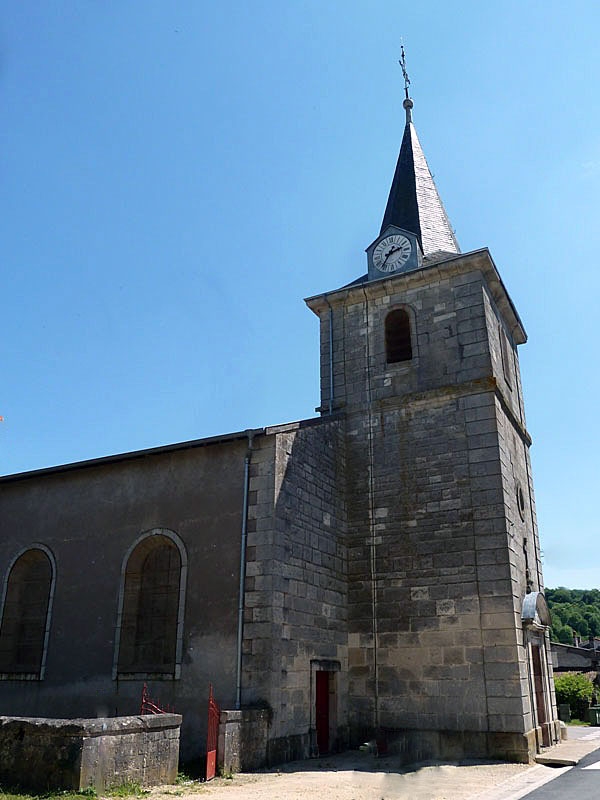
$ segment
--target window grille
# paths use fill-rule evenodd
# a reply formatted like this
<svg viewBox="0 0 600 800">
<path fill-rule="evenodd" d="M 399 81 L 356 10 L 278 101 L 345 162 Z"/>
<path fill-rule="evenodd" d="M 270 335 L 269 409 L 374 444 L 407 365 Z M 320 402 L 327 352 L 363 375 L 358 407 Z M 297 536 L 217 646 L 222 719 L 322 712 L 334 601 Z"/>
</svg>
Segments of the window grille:
<svg viewBox="0 0 600 800">
<path fill-rule="evenodd" d="M 23 674 L 40 676 L 44 651 L 45 639 L 52 582 L 52 565 L 44 550 L 32 548 L 21 555 L 13 565 L 8 576 L 0 630 L 0 673 L 18 675 Z"/>
<path fill-rule="evenodd" d="M 181 557 L 177 547 L 167 536 L 155 535 L 142 540 L 132 552 L 127 563 L 125 578 L 118 664 L 118 671 L 124 673 L 174 673 L 176 660 L 177 636 L 181 572 Z"/>
</svg>

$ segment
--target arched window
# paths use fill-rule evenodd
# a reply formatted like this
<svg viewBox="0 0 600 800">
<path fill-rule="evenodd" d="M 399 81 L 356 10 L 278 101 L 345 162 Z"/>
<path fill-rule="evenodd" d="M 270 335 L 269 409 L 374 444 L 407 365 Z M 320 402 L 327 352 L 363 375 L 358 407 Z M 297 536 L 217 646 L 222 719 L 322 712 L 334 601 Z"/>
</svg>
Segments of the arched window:
<svg viewBox="0 0 600 800">
<path fill-rule="evenodd" d="M 53 585 L 53 564 L 47 552 L 39 547 L 33 547 L 20 555 L 13 564 L 6 583 L 0 630 L 0 673 L 13 677 L 28 676 L 43 677 L 43 673 Z"/>
<path fill-rule="evenodd" d="M 149 673 L 175 676 L 178 659 L 178 644 L 182 635 L 182 610 L 180 604 L 182 582 L 182 556 L 177 542 L 166 532 L 157 532 L 146 536 L 135 546 L 126 561 L 121 599 L 121 610 L 118 626 L 118 652 L 117 673 Z"/>
<path fill-rule="evenodd" d="M 385 322 L 385 335 L 386 357 L 387 363 L 394 363 L 412 360 L 412 350 L 410 326 L 410 319 L 408 313 L 403 309 L 392 310 L 386 317 Z"/>
</svg>

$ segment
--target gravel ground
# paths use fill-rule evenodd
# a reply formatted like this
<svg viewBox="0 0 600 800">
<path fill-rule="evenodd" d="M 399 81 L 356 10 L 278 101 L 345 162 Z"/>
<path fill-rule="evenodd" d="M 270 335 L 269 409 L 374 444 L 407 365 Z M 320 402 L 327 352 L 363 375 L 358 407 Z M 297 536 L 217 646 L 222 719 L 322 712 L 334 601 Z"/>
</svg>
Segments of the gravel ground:
<svg viewBox="0 0 600 800">
<path fill-rule="evenodd" d="M 318 798 L 324 800 L 471 800 L 504 782 L 524 774 L 531 767 L 517 764 L 472 762 L 456 764 L 428 764 L 409 769 L 396 766 L 392 757 L 376 759 L 364 754 L 344 754 L 338 756 L 288 764 L 268 772 L 235 775 L 232 779 L 219 778 L 204 784 L 190 782 L 171 787 L 158 787 L 151 792 L 152 800 L 161 800 L 175 796 L 191 800 L 199 795 L 215 800 L 312 800 Z"/>
</svg>

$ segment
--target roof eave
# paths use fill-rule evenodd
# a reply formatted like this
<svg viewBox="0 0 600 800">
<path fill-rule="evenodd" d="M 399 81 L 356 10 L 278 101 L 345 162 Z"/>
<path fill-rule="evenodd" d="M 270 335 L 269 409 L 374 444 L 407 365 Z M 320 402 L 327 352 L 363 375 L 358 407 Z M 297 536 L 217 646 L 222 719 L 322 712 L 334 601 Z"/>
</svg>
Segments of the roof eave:
<svg viewBox="0 0 600 800">
<path fill-rule="evenodd" d="M 312 311 L 319 316 L 321 311 L 329 306 L 345 302 L 347 298 L 359 293 L 362 295 L 364 289 L 368 288 L 371 293 L 389 292 L 387 287 L 390 282 L 410 285 L 431 279 L 437 270 L 441 277 L 463 273 L 473 269 L 480 269 L 485 277 L 488 286 L 507 323 L 516 345 L 527 342 L 527 334 L 513 302 L 504 284 L 488 247 L 464 253 L 448 254 L 441 259 L 425 263 L 417 269 L 407 272 L 388 275 L 376 280 L 365 280 L 352 283 L 335 290 L 305 298 L 305 302 Z"/>
<path fill-rule="evenodd" d="M 97 467 L 120 462 L 141 459 L 151 456 L 220 444 L 265 434 L 265 428 L 256 428 L 193 440 L 111 455 L 32 470 L 0 476 L 0 483 L 7 483 L 79 470 Z"/>
</svg>

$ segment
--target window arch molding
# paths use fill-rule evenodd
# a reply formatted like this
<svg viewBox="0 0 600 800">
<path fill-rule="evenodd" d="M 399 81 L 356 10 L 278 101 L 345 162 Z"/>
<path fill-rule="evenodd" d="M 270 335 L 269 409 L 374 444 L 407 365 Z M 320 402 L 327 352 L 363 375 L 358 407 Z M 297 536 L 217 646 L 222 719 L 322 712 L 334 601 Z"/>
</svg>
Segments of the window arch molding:
<svg viewBox="0 0 600 800">
<path fill-rule="evenodd" d="M 383 322 L 383 336 L 386 367 L 414 364 L 418 359 L 416 316 L 415 310 L 411 305 L 404 303 L 398 303 L 387 308 Z"/>
<path fill-rule="evenodd" d="M 112 679 L 137 679 L 144 676 L 145 672 L 135 673 L 120 673 L 119 668 L 119 659 L 122 642 L 122 632 L 125 606 L 126 584 L 129 563 L 137 548 L 145 542 L 151 543 L 155 536 L 170 540 L 177 549 L 180 560 L 180 569 L 178 593 L 178 605 L 176 627 L 174 671 L 170 674 L 165 673 L 164 678 L 179 679 L 181 674 L 181 666 L 183 650 L 183 639 L 188 563 L 187 552 L 183 541 L 174 531 L 164 528 L 154 528 L 140 534 L 133 542 L 124 555 L 121 568 L 114 649 L 113 670 Z"/>
<path fill-rule="evenodd" d="M 14 556 L 5 573 L 0 600 L 0 636 L 5 620 L 6 602 L 12 573 L 14 568 L 23 556 L 36 550 L 42 552 L 49 562 L 50 568 L 50 580 L 47 595 L 47 606 L 44 625 L 39 671 L 24 673 L 10 672 L 0 674 L 1 679 L 29 680 L 33 679 L 44 680 L 46 669 L 46 664 L 49 641 L 56 582 L 57 569 L 56 560 L 51 549 L 44 544 L 35 542 L 23 548 Z"/>
</svg>

